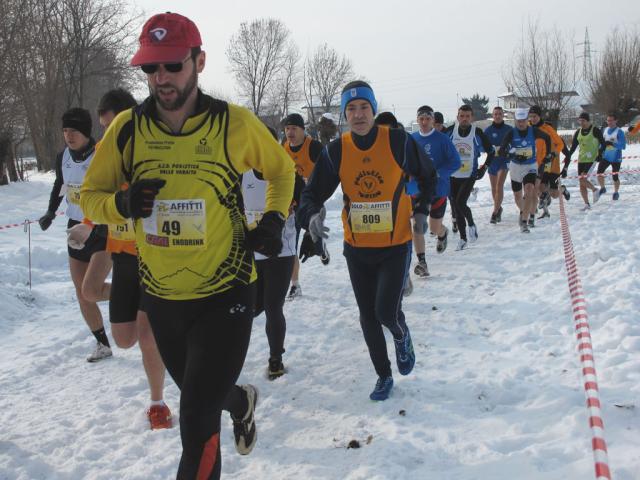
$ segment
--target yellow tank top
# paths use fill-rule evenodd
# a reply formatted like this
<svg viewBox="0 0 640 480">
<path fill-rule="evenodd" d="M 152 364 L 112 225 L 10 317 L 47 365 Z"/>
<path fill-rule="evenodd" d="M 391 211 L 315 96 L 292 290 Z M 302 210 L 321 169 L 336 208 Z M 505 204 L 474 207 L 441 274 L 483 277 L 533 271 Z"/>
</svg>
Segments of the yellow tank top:
<svg viewBox="0 0 640 480">
<path fill-rule="evenodd" d="M 227 109 L 220 113 L 205 115 L 202 123 L 190 133 L 170 134 L 148 117 L 135 116 L 131 177 L 134 182 L 141 179 L 159 178 L 167 181 L 155 199 L 152 216 L 136 220 L 135 233 L 139 252 L 141 280 L 150 294 L 168 299 L 179 300 L 201 298 L 230 289 L 234 286 L 250 284 L 256 277 L 252 254 L 244 248 L 245 226 L 240 185 L 241 177 L 229 160 L 225 142 L 229 114 Z"/>
</svg>

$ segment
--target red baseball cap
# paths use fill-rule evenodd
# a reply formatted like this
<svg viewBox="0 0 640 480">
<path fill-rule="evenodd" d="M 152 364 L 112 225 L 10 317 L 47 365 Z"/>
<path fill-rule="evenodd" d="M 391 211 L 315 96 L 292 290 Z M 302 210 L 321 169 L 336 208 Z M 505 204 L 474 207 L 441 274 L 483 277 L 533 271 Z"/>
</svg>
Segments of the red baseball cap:
<svg viewBox="0 0 640 480">
<path fill-rule="evenodd" d="M 195 24 L 190 19 L 175 13 L 169 12 L 152 16 L 144 25 L 139 39 L 140 47 L 130 62 L 133 67 L 147 64 L 170 63 L 178 63 L 184 60 L 193 47 L 200 47 L 202 43 L 199 31 Z"/>
</svg>

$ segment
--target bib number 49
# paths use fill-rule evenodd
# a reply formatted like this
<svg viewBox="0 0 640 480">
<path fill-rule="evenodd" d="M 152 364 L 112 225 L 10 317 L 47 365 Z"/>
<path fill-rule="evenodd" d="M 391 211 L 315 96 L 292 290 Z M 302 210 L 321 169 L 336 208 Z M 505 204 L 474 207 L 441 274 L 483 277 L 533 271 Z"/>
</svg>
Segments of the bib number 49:
<svg viewBox="0 0 640 480">
<path fill-rule="evenodd" d="M 181 230 L 180 221 L 164 221 L 161 228 L 162 233 L 168 236 L 172 235 L 176 236 L 180 235 Z"/>
</svg>

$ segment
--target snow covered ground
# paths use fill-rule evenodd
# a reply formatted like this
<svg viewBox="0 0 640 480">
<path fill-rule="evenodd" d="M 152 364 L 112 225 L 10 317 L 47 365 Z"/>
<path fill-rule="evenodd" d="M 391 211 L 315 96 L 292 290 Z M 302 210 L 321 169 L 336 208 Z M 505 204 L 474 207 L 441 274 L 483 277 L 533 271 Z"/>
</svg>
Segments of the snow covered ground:
<svg viewBox="0 0 640 480">
<path fill-rule="evenodd" d="M 234 451 L 230 421 L 223 419 L 223 477 L 238 479 L 533 479 L 593 479 L 591 444 L 565 273 L 557 203 L 552 204 L 552 218 L 539 223 L 530 235 L 519 234 L 511 193 L 507 193 L 502 225 L 490 225 L 490 187 L 483 178 L 477 200 L 472 205 L 479 229 L 480 241 L 464 252 L 454 252 L 455 237 L 444 254 L 437 255 L 431 238 L 427 257 L 432 276 L 424 282 L 414 278 L 415 292 L 403 302 L 417 353 L 416 369 L 407 377 L 395 376 L 396 387 L 389 401 L 374 404 L 367 397 L 376 380 L 358 324 L 358 314 L 341 249 L 341 229 L 338 209 L 329 212 L 331 263 L 326 268 L 315 258 L 303 265 L 301 279 L 304 297 L 286 305 L 288 325 L 285 360 L 290 373 L 272 383 L 264 378 L 268 354 L 263 317 L 256 318 L 251 345 L 241 381 L 255 384 L 261 391 L 257 414 L 259 442 L 250 457 L 240 457 Z M 63 218 L 58 218 L 48 232 L 32 231 L 33 291 L 27 287 L 28 240 L 21 228 L 0 230 L 0 480 L 167 479 L 174 477 L 180 450 L 179 429 L 149 432 L 144 411 L 149 400 L 138 349 L 116 350 L 114 358 L 92 365 L 83 360 L 95 343 L 79 314 L 68 272 Z M 567 213 L 589 311 L 611 467 L 616 480 L 640 479 L 640 288 L 640 257 L 637 228 L 640 209 L 639 178 L 624 179 L 620 202 L 613 202 L 609 193 L 585 215 L 575 186 Z M 0 187 L 0 225 L 35 218 L 45 210 L 53 176 L 39 173 L 29 182 Z M 177 416 L 179 391 L 167 378 L 166 400 Z M 640 167 L 640 160 L 626 161 L 623 168 Z M 630 147 L 625 154 L 640 155 L 640 145 Z M 355 439 L 362 448 L 346 448 Z"/>
</svg>

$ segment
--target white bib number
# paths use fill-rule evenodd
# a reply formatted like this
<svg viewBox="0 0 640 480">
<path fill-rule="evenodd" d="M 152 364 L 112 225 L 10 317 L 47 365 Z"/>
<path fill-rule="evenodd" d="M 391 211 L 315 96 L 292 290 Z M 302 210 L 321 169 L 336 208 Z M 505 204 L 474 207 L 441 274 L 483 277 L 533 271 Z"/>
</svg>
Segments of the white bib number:
<svg viewBox="0 0 640 480">
<path fill-rule="evenodd" d="M 80 205 L 80 194 L 81 184 L 74 184 L 68 183 L 66 193 L 68 202 L 75 205 Z"/>
<path fill-rule="evenodd" d="M 145 234 L 145 240 L 149 245 L 182 249 L 202 249 L 206 247 L 206 209 L 205 200 L 198 199 L 159 200 L 155 199 L 152 214 L 143 220 L 143 227 Z"/>
<path fill-rule="evenodd" d="M 386 233 L 391 232 L 393 228 L 392 213 L 392 206 L 390 201 L 385 202 L 357 202 L 351 203 L 350 214 L 352 229 L 353 233 Z"/>
</svg>

